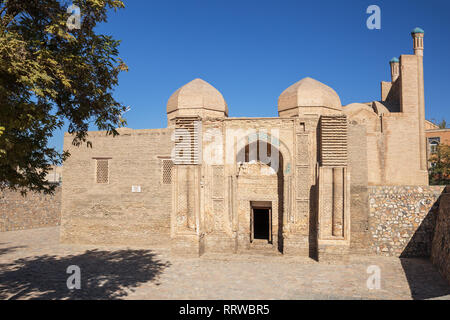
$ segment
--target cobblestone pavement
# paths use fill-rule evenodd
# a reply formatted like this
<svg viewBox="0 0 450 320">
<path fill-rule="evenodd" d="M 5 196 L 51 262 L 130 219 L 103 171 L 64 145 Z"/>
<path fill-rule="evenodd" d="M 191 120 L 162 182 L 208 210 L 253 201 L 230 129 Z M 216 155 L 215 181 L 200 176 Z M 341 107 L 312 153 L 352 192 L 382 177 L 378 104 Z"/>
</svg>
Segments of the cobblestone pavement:
<svg viewBox="0 0 450 320">
<path fill-rule="evenodd" d="M 58 243 L 58 227 L 0 233 L 0 299 L 227 299 L 450 299 L 450 287 L 426 259 L 403 259 L 374 256 L 352 256 L 345 262 L 332 264 L 318 263 L 308 258 L 255 255 L 205 255 L 200 258 L 183 258 L 171 256 L 169 250 L 164 248 L 155 249 L 132 247 L 121 247 L 62 245 Z M 81 269 L 81 290 L 67 290 L 66 282 L 70 275 L 65 272 L 70 265 L 78 265 Z M 368 290 L 366 283 L 368 278 L 367 267 L 377 265 L 381 270 L 381 290 Z"/>
</svg>

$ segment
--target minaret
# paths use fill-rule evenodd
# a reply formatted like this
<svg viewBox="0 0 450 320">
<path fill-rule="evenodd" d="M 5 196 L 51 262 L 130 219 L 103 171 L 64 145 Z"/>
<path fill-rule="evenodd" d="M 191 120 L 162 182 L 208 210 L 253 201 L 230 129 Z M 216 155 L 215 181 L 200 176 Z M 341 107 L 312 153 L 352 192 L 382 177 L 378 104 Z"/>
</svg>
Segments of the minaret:
<svg viewBox="0 0 450 320">
<path fill-rule="evenodd" d="M 424 30 L 418 27 L 416 27 L 416 28 L 412 30 L 411 34 L 413 38 L 414 44 L 414 54 L 418 56 L 423 56 L 423 51 L 424 47 L 423 42 L 424 34 Z"/>
<path fill-rule="evenodd" d="M 400 73 L 400 68 L 399 59 L 395 57 L 390 60 L 391 74 L 391 82 L 395 82 L 398 78 Z"/>
<path fill-rule="evenodd" d="M 420 148 L 420 154 L 421 158 L 420 166 L 421 170 L 427 170 L 427 154 L 426 149 L 425 124 L 425 109 L 424 86 L 423 56 L 424 46 L 423 39 L 425 33 L 423 29 L 417 27 L 411 31 L 414 42 L 414 53 L 417 58 L 418 68 L 418 106 L 419 126 Z"/>
</svg>

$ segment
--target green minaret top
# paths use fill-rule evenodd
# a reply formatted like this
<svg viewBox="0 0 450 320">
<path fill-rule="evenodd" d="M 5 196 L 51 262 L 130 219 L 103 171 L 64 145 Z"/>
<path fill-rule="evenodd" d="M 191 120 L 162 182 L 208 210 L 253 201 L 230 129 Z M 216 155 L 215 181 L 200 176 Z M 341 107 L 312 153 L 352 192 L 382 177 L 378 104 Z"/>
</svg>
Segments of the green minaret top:
<svg viewBox="0 0 450 320">
<path fill-rule="evenodd" d="M 412 34 L 420 33 L 423 34 L 425 33 L 423 29 L 419 27 L 417 27 L 413 29 L 411 33 Z"/>
<path fill-rule="evenodd" d="M 396 57 L 393 57 L 390 61 L 390 63 L 398 63 L 399 61 L 400 60 Z"/>
</svg>

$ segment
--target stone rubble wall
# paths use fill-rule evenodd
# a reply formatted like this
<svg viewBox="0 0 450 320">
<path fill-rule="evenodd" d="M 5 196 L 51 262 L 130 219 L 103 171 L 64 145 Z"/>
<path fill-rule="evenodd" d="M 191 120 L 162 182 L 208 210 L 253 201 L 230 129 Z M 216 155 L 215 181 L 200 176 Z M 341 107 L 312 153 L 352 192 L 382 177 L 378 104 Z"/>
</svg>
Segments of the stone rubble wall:
<svg viewBox="0 0 450 320">
<path fill-rule="evenodd" d="M 435 229 L 438 206 L 438 201 L 444 187 L 440 186 L 369 186 L 369 198 L 370 214 L 369 218 L 370 246 L 371 251 L 377 254 L 387 256 L 414 257 L 430 257 L 434 231 Z"/>
<path fill-rule="evenodd" d="M 440 200 L 439 209 L 437 217 L 436 227 L 432 244 L 431 259 L 432 262 L 437 268 L 445 279 L 450 283 L 450 186 L 447 186 L 446 190 L 442 195 Z"/>
<path fill-rule="evenodd" d="M 60 225 L 61 217 L 61 187 L 57 186 L 54 195 L 48 195 L 32 192 L 28 192 L 26 196 L 22 196 L 20 192 L 9 191 L 9 190 L 0 191 L 0 232 L 20 230 L 56 226 Z"/>
</svg>

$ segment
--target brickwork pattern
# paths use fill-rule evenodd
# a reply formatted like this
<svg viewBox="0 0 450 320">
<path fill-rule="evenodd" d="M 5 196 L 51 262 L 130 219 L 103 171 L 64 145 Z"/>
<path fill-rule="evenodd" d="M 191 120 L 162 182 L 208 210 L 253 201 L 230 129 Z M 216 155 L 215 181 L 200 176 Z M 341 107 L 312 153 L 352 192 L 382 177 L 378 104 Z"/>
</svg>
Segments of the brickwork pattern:
<svg viewBox="0 0 450 320">
<path fill-rule="evenodd" d="M 119 136 L 109 137 L 103 132 L 89 132 L 89 138 L 93 144 L 93 148 L 77 147 L 72 145 L 72 137 L 67 133 L 63 145 L 72 155 L 63 165 L 64 181 L 62 187 L 61 241 L 69 243 L 82 243 L 164 245 L 169 242 L 170 230 L 171 194 L 172 184 L 164 183 L 164 169 L 172 151 L 171 129 L 134 130 L 121 127 Z M 98 163 L 99 159 L 108 159 L 107 183 L 97 183 Z M 167 173 L 165 182 L 169 182 Z"/>
</svg>

